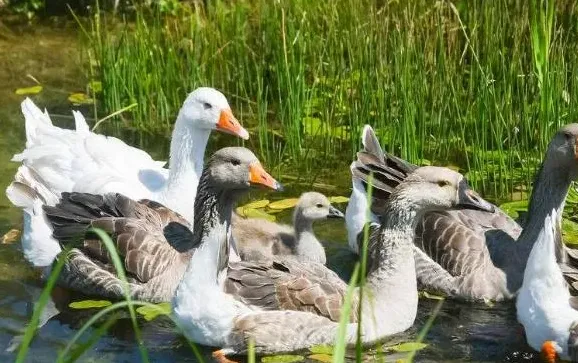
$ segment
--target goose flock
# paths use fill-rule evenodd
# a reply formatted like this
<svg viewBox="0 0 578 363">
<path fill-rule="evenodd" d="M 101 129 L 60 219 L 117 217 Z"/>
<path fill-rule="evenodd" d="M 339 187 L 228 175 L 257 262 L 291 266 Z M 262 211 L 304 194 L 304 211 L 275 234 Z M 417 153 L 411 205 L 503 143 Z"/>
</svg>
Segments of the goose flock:
<svg viewBox="0 0 578 363">
<path fill-rule="evenodd" d="M 324 195 L 313 191 L 302 194 L 294 210 L 292 226 L 241 217 L 234 212 L 237 201 L 253 188 L 283 189 L 247 147 L 225 147 L 205 158 L 205 151 L 212 129 L 248 140 L 249 134 L 234 116 L 224 94 L 212 88 L 202 87 L 189 94 L 177 116 L 171 141 L 169 167 L 119 139 L 91 132 L 82 114 L 74 110 L 75 131 L 53 126 L 48 113 L 39 109 L 29 98 L 21 102 L 26 128 L 26 147 L 11 159 L 21 164 L 6 193 L 12 203 L 23 210 L 22 250 L 27 261 L 47 276 L 58 257 L 67 258 L 57 284 L 87 295 L 115 299 L 125 299 L 125 282 L 119 278 L 108 252 L 92 228 L 101 228 L 111 236 L 126 271 L 130 297 L 149 302 L 171 302 L 173 318 L 190 341 L 217 348 L 213 357 L 226 363 L 228 356 L 246 354 L 251 341 L 257 354 L 292 352 L 320 344 L 335 344 L 341 318 L 347 320 L 345 339 L 348 344 L 373 344 L 388 336 L 407 330 L 414 324 L 418 306 L 418 289 L 469 302 L 515 300 L 518 320 L 524 327 L 528 344 L 551 363 L 559 358 L 578 362 L 578 300 L 573 296 L 578 287 L 577 253 L 562 244 L 561 216 L 571 183 L 578 178 L 578 124 L 565 125 L 552 138 L 534 183 L 527 220 L 521 225 L 473 191 L 462 174 L 443 167 L 413 165 L 383 151 L 371 126 L 363 127 L 362 148 L 351 165 L 352 193 L 344 216 Z M 313 222 L 329 218 L 345 218 L 349 248 L 357 254 L 367 246 L 366 284 L 354 292 L 352 301 L 346 302 L 348 284 L 327 266 L 324 247 L 313 231 Z M 342 317 L 348 302 L 352 308 Z"/>
</svg>

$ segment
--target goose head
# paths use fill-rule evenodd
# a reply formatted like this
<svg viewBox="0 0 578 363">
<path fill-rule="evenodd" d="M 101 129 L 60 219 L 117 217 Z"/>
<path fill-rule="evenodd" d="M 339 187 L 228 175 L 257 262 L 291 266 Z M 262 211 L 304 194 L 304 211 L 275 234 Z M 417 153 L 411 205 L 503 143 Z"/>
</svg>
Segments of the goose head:
<svg viewBox="0 0 578 363">
<path fill-rule="evenodd" d="M 216 130 L 235 135 L 245 140 L 250 137 L 246 129 L 242 127 L 238 120 L 233 115 L 231 109 L 225 96 L 220 92 L 212 88 L 206 87 L 201 87 L 196 89 L 188 95 L 180 111 L 180 115 L 182 120 L 192 127 L 208 130 Z"/>
<path fill-rule="evenodd" d="M 494 206 L 490 203 L 486 201 L 470 188 L 466 180 L 463 175 L 447 168 L 430 166 L 425 166 L 417 169 L 407 177 L 408 178 L 396 188 L 398 197 L 402 197 L 406 205 L 412 206 L 421 211 L 428 210 L 432 208 L 438 209 L 440 208 L 449 209 L 457 207 L 466 208 L 472 208 L 494 213 Z"/>
<path fill-rule="evenodd" d="M 332 206 L 328 198 L 322 194 L 317 192 L 306 192 L 301 195 L 295 208 L 295 216 L 299 215 L 306 219 L 311 221 L 327 219 L 328 218 L 342 218 L 344 217 L 343 213 L 336 208 Z"/>
<path fill-rule="evenodd" d="M 258 186 L 279 191 L 283 189 L 282 185 L 273 178 L 270 174 L 266 172 L 257 158 L 251 151 L 243 147 L 227 147 L 219 150 L 212 155 L 206 165 L 205 169 L 208 173 L 208 177 L 212 185 L 217 188 L 224 189 L 242 191 L 247 190 L 254 186 Z"/>
<path fill-rule="evenodd" d="M 578 123 L 573 123 L 560 128 L 550 143 L 547 151 L 545 164 L 547 164 L 555 169 L 567 170 L 571 179 L 574 180 L 578 178 Z"/>
</svg>

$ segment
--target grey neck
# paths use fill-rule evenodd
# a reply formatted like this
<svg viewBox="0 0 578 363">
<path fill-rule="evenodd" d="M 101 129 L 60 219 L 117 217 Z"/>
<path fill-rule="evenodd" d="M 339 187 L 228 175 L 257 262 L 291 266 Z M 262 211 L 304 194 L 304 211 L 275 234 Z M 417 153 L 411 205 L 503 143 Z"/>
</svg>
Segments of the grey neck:
<svg viewBox="0 0 578 363">
<path fill-rule="evenodd" d="M 525 267 L 527 259 L 540 231 L 544 226 L 546 218 L 554 208 L 558 214 L 558 219 L 556 223 L 558 227 L 555 237 L 557 244 L 561 246 L 561 218 L 567 196 L 572 180 L 569 168 L 557 165 L 550 167 L 547 158 L 543 163 L 536 177 L 532 194 L 528 213 L 528 217 L 517 243 L 518 251 L 517 255 L 521 264 Z"/>
<path fill-rule="evenodd" d="M 325 251 L 322 245 L 315 235 L 313 228 L 313 221 L 310 219 L 305 217 L 301 208 L 296 208 L 293 217 L 293 221 L 295 236 L 295 245 L 291 247 L 300 258 L 324 264 L 326 263 L 326 258 Z"/>
<path fill-rule="evenodd" d="M 380 230 L 376 234 L 372 235 L 368 251 L 370 263 L 368 270 L 367 283 L 363 291 L 362 308 L 362 321 L 364 340 L 371 341 L 375 338 L 404 330 L 413 324 L 417 311 L 418 298 L 417 283 L 413 250 L 414 228 L 418 214 L 416 209 L 407 206 L 402 199 L 392 194 L 385 211 Z"/>
<path fill-rule="evenodd" d="M 217 275 L 228 267 L 230 245 L 229 232 L 233 207 L 238 197 L 239 193 L 232 190 L 223 190 L 210 185 L 207 176 L 208 170 L 205 169 L 199 182 L 197 194 L 194 204 L 195 206 L 195 212 L 193 228 L 193 240 L 197 248 L 206 243 L 218 244 L 219 247 L 217 269 Z"/>
</svg>

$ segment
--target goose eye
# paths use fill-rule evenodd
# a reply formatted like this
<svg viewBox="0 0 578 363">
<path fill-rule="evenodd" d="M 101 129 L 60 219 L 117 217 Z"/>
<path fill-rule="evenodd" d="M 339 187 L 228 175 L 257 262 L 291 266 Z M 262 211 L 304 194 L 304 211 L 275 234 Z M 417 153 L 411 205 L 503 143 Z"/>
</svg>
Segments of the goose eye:
<svg viewBox="0 0 578 363">
<path fill-rule="evenodd" d="M 442 180 L 437 182 L 438 186 L 443 187 L 450 185 L 450 183 L 449 182 L 445 180 Z"/>
<path fill-rule="evenodd" d="M 569 141 L 573 139 L 573 135 L 571 133 L 565 132 L 564 135 L 566 139 L 567 140 Z"/>
<path fill-rule="evenodd" d="M 316 205 L 317 208 L 322 208 L 323 206 L 323 205 L 319 203 L 319 204 Z"/>
<path fill-rule="evenodd" d="M 232 159 L 234 160 L 231 160 L 231 163 L 236 166 L 240 165 L 241 164 L 240 160 L 236 159 Z"/>
<path fill-rule="evenodd" d="M 205 102 L 204 101 L 203 106 L 205 110 L 213 108 L 211 107 L 213 106 L 209 103 Z"/>
</svg>

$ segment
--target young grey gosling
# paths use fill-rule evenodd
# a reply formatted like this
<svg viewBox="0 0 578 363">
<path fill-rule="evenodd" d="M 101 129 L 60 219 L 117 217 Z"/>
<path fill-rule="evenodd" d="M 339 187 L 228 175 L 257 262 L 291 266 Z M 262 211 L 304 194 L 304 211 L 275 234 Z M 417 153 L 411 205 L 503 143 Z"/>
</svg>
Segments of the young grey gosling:
<svg viewBox="0 0 578 363">
<path fill-rule="evenodd" d="M 225 281 L 212 270 L 196 269 L 189 283 L 183 287 L 183 296 L 173 301 L 173 313 L 187 338 L 201 344 L 223 348 L 213 355 L 222 360 L 229 354 L 246 354 L 248 341 L 253 340 L 256 353 L 263 354 L 294 351 L 320 344 L 334 344 L 340 323 L 326 312 L 340 311 L 345 299 L 328 300 L 324 285 L 329 269 L 317 263 L 301 262 L 293 271 L 285 267 L 283 259 L 274 262 L 231 262 Z M 360 301 L 355 300 L 351 311 L 362 313 L 358 320 L 354 313 L 347 326 L 346 343 L 356 343 L 358 326 L 357 321 L 361 321 L 361 339 L 364 344 L 369 344 L 390 335 L 404 331 L 413 324 L 417 310 L 418 297 L 413 249 L 414 227 L 418 217 L 431 208 L 451 208 L 462 205 L 490 211 L 494 208 L 471 190 L 461 174 L 445 168 L 425 167 L 418 169 L 396 188 L 385 207 L 380 229 L 373 234 L 369 249 L 374 261 L 368 268 L 367 281 Z M 192 257 L 190 266 L 201 266 L 197 260 L 219 261 L 219 248 L 213 247 L 200 250 Z M 277 308 L 263 311 L 255 304 L 260 301 L 279 305 L 288 301 L 293 303 L 293 310 Z M 227 243 L 226 230 L 219 235 L 208 236 L 204 246 Z M 310 304 L 304 310 L 295 311 L 300 305 Z M 241 289 L 243 284 L 250 284 L 253 288 Z"/>
<path fill-rule="evenodd" d="M 313 222 L 320 220 L 324 220 L 328 218 L 343 218 L 343 213 L 336 208 L 332 206 L 328 198 L 319 192 L 306 192 L 301 195 L 295 207 L 293 215 L 293 227 L 288 225 L 275 223 L 265 220 L 253 218 L 242 218 L 234 214 L 232 220 L 232 231 L 239 254 L 242 260 L 254 260 L 271 258 L 276 255 L 287 255 L 294 256 L 300 260 L 308 260 L 325 264 L 326 256 L 324 248 L 313 231 Z"/>
</svg>

